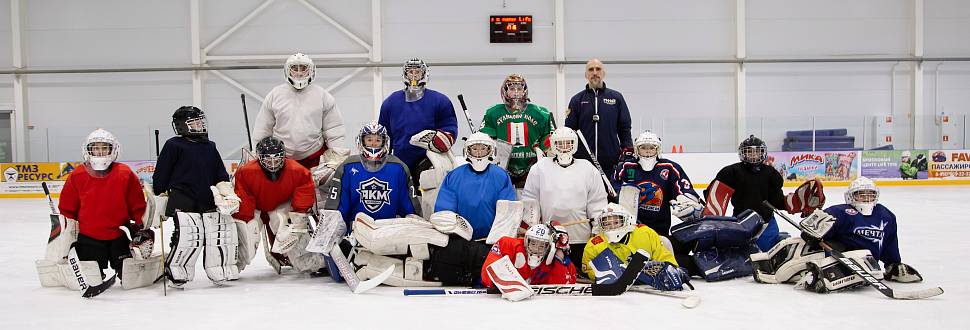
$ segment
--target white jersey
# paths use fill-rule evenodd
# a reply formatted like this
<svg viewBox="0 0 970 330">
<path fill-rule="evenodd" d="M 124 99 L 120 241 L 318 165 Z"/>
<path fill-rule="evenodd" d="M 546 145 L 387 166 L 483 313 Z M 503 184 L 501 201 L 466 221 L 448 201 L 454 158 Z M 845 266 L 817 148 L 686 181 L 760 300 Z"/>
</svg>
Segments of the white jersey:
<svg viewBox="0 0 970 330">
<path fill-rule="evenodd" d="M 575 159 L 573 164 L 565 168 L 556 163 L 552 157 L 545 157 L 540 160 L 531 168 L 522 193 L 522 199 L 532 199 L 538 201 L 543 222 L 548 223 L 552 220 L 564 223 L 585 219 L 591 219 L 599 215 L 607 204 L 607 195 L 599 173 L 589 161 L 581 159 Z M 591 236 L 591 227 L 588 221 L 566 227 L 570 244 L 577 244 L 586 243 Z"/>
<path fill-rule="evenodd" d="M 254 146 L 260 139 L 273 135 L 284 142 L 287 157 L 292 159 L 299 160 L 306 158 L 319 150 L 326 142 L 327 148 L 338 147 L 344 147 L 345 131 L 342 118 L 334 97 L 323 88 L 312 84 L 301 90 L 297 90 L 288 84 L 282 84 L 273 88 L 266 97 L 256 118 L 253 131 Z"/>
</svg>

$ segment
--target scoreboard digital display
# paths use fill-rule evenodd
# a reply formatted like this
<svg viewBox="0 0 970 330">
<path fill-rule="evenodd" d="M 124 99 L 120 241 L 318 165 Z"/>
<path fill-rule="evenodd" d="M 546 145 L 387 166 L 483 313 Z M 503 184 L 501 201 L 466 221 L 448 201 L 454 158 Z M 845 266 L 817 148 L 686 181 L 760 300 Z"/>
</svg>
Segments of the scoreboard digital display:
<svg viewBox="0 0 970 330">
<path fill-rule="evenodd" d="M 490 43 L 532 43 L 532 27 L 533 15 L 492 15 L 489 23 Z"/>
</svg>

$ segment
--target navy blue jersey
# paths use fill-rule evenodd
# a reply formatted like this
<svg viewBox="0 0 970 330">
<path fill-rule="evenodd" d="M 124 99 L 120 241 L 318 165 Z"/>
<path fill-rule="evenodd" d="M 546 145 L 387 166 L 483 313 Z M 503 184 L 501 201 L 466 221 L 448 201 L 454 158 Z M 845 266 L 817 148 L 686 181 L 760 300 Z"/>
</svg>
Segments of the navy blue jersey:
<svg viewBox="0 0 970 330">
<path fill-rule="evenodd" d="M 847 250 L 868 249 L 875 258 L 887 265 L 900 262 L 901 258 L 899 254 L 897 235 L 897 222 L 894 214 L 881 204 L 875 206 L 871 215 L 867 216 L 862 214 L 849 204 L 841 204 L 826 208 L 825 212 L 836 218 L 835 224 L 822 239 L 835 241 L 845 246 Z"/>
<path fill-rule="evenodd" d="M 384 166 L 374 172 L 368 171 L 361 162 L 360 155 L 354 155 L 347 158 L 337 169 L 333 177 L 324 188 L 326 199 L 325 208 L 340 211 L 349 231 L 353 220 L 358 212 L 362 212 L 375 219 L 383 219 L 403 217 L 409 214 L 420 214 L 420 205 L 417 201 L 407 167 L 395 156 L 389 154 Z"/>
<path fill-rule="evenodd" d="M 604 82 L 603 88 L 594 90 L 587 87 L 572 97 L 569 102 L 564 125 L 581 132 L 589 144 L 590 150 L 598 156 L 598 161 L 605 166 L 609 166 L 618 162 L 623 147 L 632 147 L 631 118 L 630 112 L 623 96 L 620 92 L 607 88 Z M 589 155 L 583 147 L 576 151 L 576 157 L 582 159 L 589 159 Z M 594 116 L 598 116 L 598 121 L 594 121 Z M 612 167 L 608 167 L 603 169 L 608 171 Z"/>
<path fill-rule="evenodd" d="M 425 130 L 441 130 L 449 133 L 457 139 L 457 121 L 453 104 L 444 94 L 430 89 L 425 89 L 423 97 L 419 100 L 414 102 L 406 102 L 403 89 L 393 93 L 384 100 L 381 106 L 378 123 L 387 128 L 392 144 L 392 153 L 399 158 L 411 169 L 416 168 L 418 162 L 425 157 L 425 149 L 410 144 L 410 140 L 413 135 Z"/>
<path fill-rule="evenodd" d="M 680 165 L 675 162 L 666 159 L 660 158 L 652 170 L 646 171 L 636 162 L 628 162 L 618 165 L 614 175 L 614 179 L 626 186 L 635 186 L 639 191 L 637 218 L 639 223 L 646 225 L 661 235 L 666 236 L 669 232 L 671 221 L 670 201 L 682 194 L 689 194 L 699 198 L 698 193 L 694 190 L 690 180 Z"/>
<path fill-rule="evenodd" d="M 229 177 L 222 159 L 213 141 L 193 142 L 183 137 L 177 136 L 166 141 L 157 160 L 153 178 L 153 187 L 154 193 L 159 194 L 166 192 L 175 191 L 193 201 L 202 208 L 198 212 L 214 209 L 215 205 L 210 187 L 218 182 L 229 181 Z"/>
</svg>

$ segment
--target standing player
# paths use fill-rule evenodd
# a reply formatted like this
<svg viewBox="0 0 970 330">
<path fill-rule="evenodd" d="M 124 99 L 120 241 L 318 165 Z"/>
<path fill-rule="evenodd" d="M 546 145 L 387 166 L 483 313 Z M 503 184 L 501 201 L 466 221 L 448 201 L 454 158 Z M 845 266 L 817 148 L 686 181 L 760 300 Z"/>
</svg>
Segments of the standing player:
<svg viewBox="0 0 970 330">
<path fill-rule="evenodd" d="M 800 271 L 807 269 L 799 282 L 807 289 L 821 293 L 849 289 L 865 284 L 864 280 L 830 256 L 826 257 L 817 246 L 819 240 L 823 240 L 847 256 L 858 260 L 860 265 L 864 265 L 870 273 L 882 273 L 873 259 L 882 261 L 885 271 L 883 277 L 888 280 L 906 283 L 922 281 L 922 276 L 912 267 L 901 262 L 898 244 L 897 222 L 894 214 L 883 205 L 878 203 L 879 191 L 874 182 L 868 178 L 860 177 L 852 182 L 845 194 L 845 204 L 831 206 L 822 211 L 816 211 L 801 221 L 805 242 L 800 238 L 791 238 L 780 243 L 793 246 L 773 249 L 767 254 L 752 255 L 753 264 L 757 270 L 754 277 L 760 282 L 777 283 L 797 280 Z M 800 253 L 782 252 L 794 249 Z"/>
<path fill-rule="evenodd" d="M 551 284 L 576 284 L 576 269 L 569 257 L 569 238 L 567 233 L 558 228 L 541 223 L 530 226 L 523 238 L 503 237 L 494 244 L 484 262 L 481 272 L 482 284 L 486 287 L 494 287 L 493 280 L 488 273 L 488 267 L 506 255 L 524 280 L 532 285 Z"/>
<path fill-rule="evenodd" d="M 457 121 L 453 104 L 445 95 L 437 91 L 426 88 L 430 75 L 427 64 L 420 59 L 412 58 L 404 64 L 402 76 L 405 88 L 389 95 L 382 103 L 378 123 L 386 128 L 391 141 L 391 148 L 393 155 L 400 159 L 414 175 L 413 182 L 414 186 L 419 186 L 417 177 L 431 166 L 427 159 L 426 152 L 440 153 L 448 153 L 457 135 Z M 419 142 L 413 145 L 411 141 Z"/>
<path fill-rule="evenodd" d="M 302 272 L 315 271 L 323 267 L 324 261 L 321 255 L 304 251 L 309 239 L 308 228 L 309 218 L 308 214 L 315 201 L 314 186 L 309 171 L 294 160 L 284 158 L 285 147 L 282 141 L 274 137 L 265 137 L 256 146 L 257 158 L 241 166 L 235 173 L 235 192 L 241 200 L 239 211 L 232 216 L 247 224 L 241 228 L 239 235 L 240 244 L 239 261 L 241 268 L 247 266 L 255 254 L 256 246 L 260 240 L 260 222 L 266 227 L 266 241 L 271 248 L 264 245 L 267 260 L 279 273 L 282 266 L 291 266 Z"/>
<path fill-rule="evenodd" d="M 606 171 L 613 170 L 621 159 L 621 154 L 632 155 L 631 116 L 625 99 L 619 91 L 607 88 L 605 82 L 606 71 L 600 59 L 591 59 L 586 64 L 585 76 L 588 82 L 584 89 L 570 99 L 566 113 L 565 126 L 575 129 L 581 132 L 589 143 L 590 150 L 580 150 L 577 154 L 577 158 L 590 159 L 590 152 L 597 157 L 598 161 Z"/>
<path fill-rule="evenodd" d="M 228 237 L 235 236 L 235 230 L 229 215 L 239 207 L 239 199 L 235 195 L 223 162 L 214 142 L 208 139 L 205 116 L 201 109 L 193 106 L 183 106 L 174 111 L 172 125 L 177 136 L 167 140 L 160 152 L 153 176 L 153 190 L 156 195 L 167 194 L 168 200 L 165 215 L 176 222 L 171 241 L 171 253 L 167 255 L 166 272 L 175 286 L 179 287 L 194 278 L 194 269 L 199 250 L 204 244 L 204 265 L 207 275 L 214 283 L 238 279 L 235 257 L 236 242 Z M 220 193 L 213 194 L 214 190 Z"/>
<path fill-rule="evenodd" d="M 283 141 L 286 148 L 286 156 L 309 170 L 321 163 L 321 158 L 335 158 L 330 155 L 323 155 L 327 151 L 344 155 L 347 150 L 344 144 L 345 131 L 342 118 L 334 97 L 322 87 L 311 84 L 315 76 L 315 66 L 309 57 L 301 53 L 296 53 L 288 58 L 284 65 L 284 73 L 287 83 L 276 86 L 267 95 L 255 120 L 252 138 L 255 144 L 266 137 L 273 136 Z M 326 172 L 332 171 L 317 169 Z M 321 179 L 325 176 L 320 174 Z"/>
<path fill-rule="evenodd" d="M 779 228 L 771 210 L 761 203 L 766 200 L 778 209 L 784 209 L 793 214 L 800 213 L 807 215 L 824 204 L 824 196 L 821 182 L 816 179 L 808 180 L 798 187 L 793 194 L 784 195 L 782 189 L 784 181 L 779 172 L 764 162 L 767 158 L 766 144 L 760 139 L 752 135 L 739 145 L 738 152 L 741 161 L 722 168 L 705 191 L 707 203 L 703 212 L 704 215 L 726 215 L 728 201 L 733 205 L 733 216 L 737 217 L 747 209 L 757 212 L 760 217 L 766 221 L 767 225 L 758 239 L 757 244 L 761 251 L 767 251 L 780 240 Z"/>
<path fill-rule="evenodd" d="M 472 240 L 484 238 L 488 235 L 496 214 L 496 201 L 501 200 L 516 200 L 515 191 L 507 173 L 491 163 L 495 155 L 495 142 L 488 136 L 481 132 L 476 132 L 467 138 L 464 153 L 468 162 L 448 173 L 443 183 L 435 205 L 435 213 L 442 211 L 451 211 L 468 220 L 473 228 Z"/>
<path fill-rule="evenodd" d="M 513 74 L 505 78 L 500 89 L 500 94 L 503 100 L 503 104 L 498 104 L 486 110 L 481 131 L 490 137 L 508 143 L 512 146 L 510 155 L 498 154 L 499 164 L 503 164 L 507 160 L 506 168 L 514 184 L 518 187 L 523 187 L 530 167 L 537 162 L 538 153 L 544 153 L 548 148 L 548 138 L 555 126 L 552 115 L 547 109 L 529 102 L 527 85 L 525 80 L 521 75 Z"/>
<path fill-rule="evenodd" d="M 420 214 L 420 205 L 417 201 L 407 166 L 397 157 L 390 154 L 390 141 L 386 129 L 380 124 L 373 122 L 363 126 L 357 138 L 357 148 L 360 154 L 347 158 L 337 169 L 336 173 L 324 189 L 327 198 L 324 209 L 340 210 L 348 229 L 352 228 L 352 222 L 359 211 L 376 220 L 403 217 L 413 214 Z"/>
<path fill-rule="evenodd" d="M 563 223 L 573 223 L 564 228 L 568 234 L 572 261 L 581 267 L 583 246 L 592 235 L 589 220 L 595 218 L 607 206 L 607 195 L 598 170 L 588 161 L 573 157 L 577 150 L 578 144 L 577 134 L 572 128 L 560 127 L 553 132 L 550 139 L 552 157 L 544 157 L 531 169 L 522 192 L 522 199 L 533 199 L 539 202 L 541 216 L 544 223 L 550 223 L 554 220 Z"/>
<path fill-rule="evenodd" d="M 149 229 L 145 229 L 142 222 L 146 207 L 143 191 L 138 178 L 127 165 L 116 162 L 121 150 L 121 145 L 112 134 L 102 129 L 97 129 L 88 135 L 82 147 L 84 163 L 72 171 L 61 192 L 58 208 L 68 222 L 77 221 L 78 233 L 76 244 L 76 252 L 79 260 L 97 261 L 101 272 L 101 278 L 105 277 L 103 270 L 110 266 L 118 274 L 122 274 L 122 263 L 124 259 L 131 257 L 131 248 L 139 242 L 154 240 L 154 233 Z M 136 244 L 132 243 L 119 226 L 126 226 Z"/>
<path fill-rule="evenodd" d="M 637 222 L 646 225 L 662 236 L 669 236 L 671 221 L 671 206 L 675 209 L 674 215 L 685 221 L 699 216 L 703 207 L 699 201 L 699 196 L 694 190 L 690 180 L 686 173 L 680 165 L 668 159 L 660 158 L 662 145 L 661 139 L 654 133 L 646 131 L 638 136 L 634 142 L 634 146 L 636 158 L 628 159 L 617 167 L 614 177 L 616 181 L 626 185 L 635 187 L 639 193 L 637 200 Z"/>
</svg>

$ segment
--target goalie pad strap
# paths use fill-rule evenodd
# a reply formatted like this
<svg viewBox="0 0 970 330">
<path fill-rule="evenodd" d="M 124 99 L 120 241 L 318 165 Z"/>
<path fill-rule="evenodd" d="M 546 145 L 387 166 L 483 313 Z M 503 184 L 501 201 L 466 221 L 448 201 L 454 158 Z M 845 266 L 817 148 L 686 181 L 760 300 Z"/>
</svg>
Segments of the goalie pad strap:
<svg viewBox="0 0 970 330">
<path fill-rule="evenodd" d="M 237 263 L 237 247 L 238 241 L 236 233 L 236 227 L 230 216 L 221 214 L 216 212 L 211 212 L 203 214 L 205 236 L 203 264 L 207 275 L 213 282 L 220 282 L 230 280 L 234 280 L 239 278 Z"/>
</svg>

